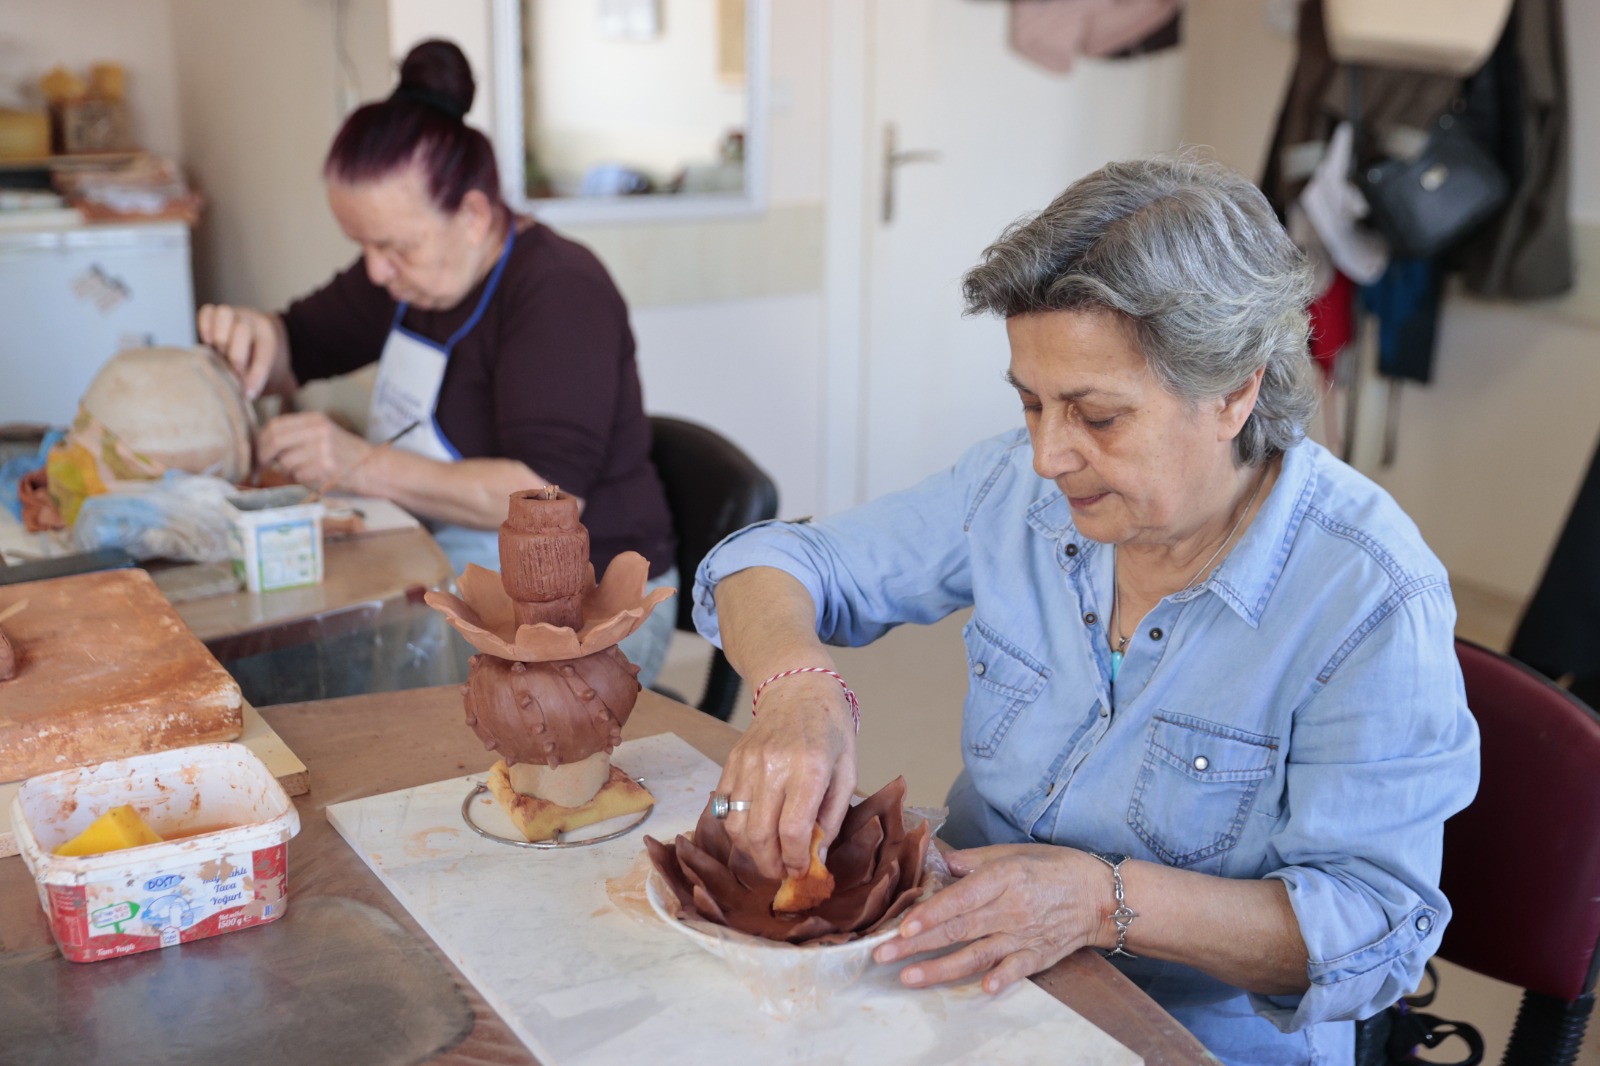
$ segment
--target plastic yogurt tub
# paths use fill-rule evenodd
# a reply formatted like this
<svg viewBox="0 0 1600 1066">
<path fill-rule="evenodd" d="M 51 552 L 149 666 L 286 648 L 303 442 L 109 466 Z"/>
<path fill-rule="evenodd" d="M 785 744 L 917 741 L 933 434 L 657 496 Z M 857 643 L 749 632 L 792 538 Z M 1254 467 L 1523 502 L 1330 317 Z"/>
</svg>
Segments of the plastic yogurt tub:
<svg viewBox="0 0 1600 1066">
<path fill-rule="evenodd" d="M 36 776 L 23 783 L 11 805 L 12 824 L 23 860 L 33 876 L 51 931 L 65 958 L 78 962 L 94 961 L 171 946 L 263 924 L 281 917 L 287 906 L 286 843 L 299 829 L 298 811 L 258 757 L 240 744 L 210 744 L 166 751 Z M 130 803 L 164 841 L 95 855 L 64 857 L 52 853 L 109 809 Z"/>
</svg>

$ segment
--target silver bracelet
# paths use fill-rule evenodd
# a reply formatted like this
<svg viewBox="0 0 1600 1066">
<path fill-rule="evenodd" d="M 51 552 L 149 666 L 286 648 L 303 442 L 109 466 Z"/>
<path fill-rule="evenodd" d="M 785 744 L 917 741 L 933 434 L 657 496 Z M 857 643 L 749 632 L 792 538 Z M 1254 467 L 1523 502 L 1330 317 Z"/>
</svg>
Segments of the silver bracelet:
<svg viewBox="0 0 1600 1066">
<path fill-rule="evenodd" d="M 1105 953 L 1105 957 L 1114 957 L 1139 958 L 1125 950 L 1126 938 L 1134 920 L 1138 917 L 1138 913 L 1127 906 L 1120 867 L 1128 859 L 1126 855 L 1110 856 L 1089 852 L 1097 859 L 1109 867 L 1112 871 L 1114 896 L 1117 906 L 1110 916 L 1117 928 L 1117 941 L 1115 947 Z"/>
</svg>

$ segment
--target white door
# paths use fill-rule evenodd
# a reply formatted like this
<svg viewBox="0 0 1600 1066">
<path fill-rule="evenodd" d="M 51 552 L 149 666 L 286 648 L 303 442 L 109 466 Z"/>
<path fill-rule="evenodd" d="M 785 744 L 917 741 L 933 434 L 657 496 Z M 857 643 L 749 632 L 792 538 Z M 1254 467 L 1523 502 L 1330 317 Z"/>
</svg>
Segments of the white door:
<svg viewBox="0 0 1600 1066">
<path fill-rule="evenodd" d="M 867 38 L 867 173 L 861 440 L 859 487 L 865 499 L 902 487 L 950 464 L 969 444 L 1022 422 L 1015 394 L 1002 380 L 1008 357 L 1003 321 L 961 318 L 960 278 L 1010 221 L 1043 207 L 1072 181 L 1109 160 L 1171 149 L 1178 144 L 1183 60 L 1180 49 L 1131 60 L 1084 60 L 1063 76 L 1037 67 L 1008 48 L 1009 3 L 968 0 L 871 0 Z M 893 128 L 896 151 L 937 153 L 885 169 L 886 131 Z M 892 218 L 883 220 L 884 181 L 892 179 Z"/>
</svg>

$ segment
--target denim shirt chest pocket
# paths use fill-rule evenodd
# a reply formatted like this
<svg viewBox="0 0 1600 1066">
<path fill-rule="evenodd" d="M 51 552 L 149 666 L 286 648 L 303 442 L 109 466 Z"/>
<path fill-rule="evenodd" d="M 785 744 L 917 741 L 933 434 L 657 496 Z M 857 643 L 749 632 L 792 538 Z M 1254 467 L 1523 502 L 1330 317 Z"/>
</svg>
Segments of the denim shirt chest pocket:
<svg viewBox="0 0 1600 1066">
<path fill-rule="evenodd" d="M 1263 781 L 1272 775 L 1279 748 L 1276 737 L 1260 735 L 1203 719 L 1161 711 L 1152 721 L 1128 813 L 1129 826 L 1165 864 L 1187 868 L 1222 854 L 1236 845 Z"/>
<path fill-rule="evenodd" d="M 969 754 L 983 758 L 992 757 L 1016 719 L 1028 705 L 1035 701 L 1049 678 L 1049 669 L 1000 636 L 974 616 L 962 630 L 968 661 L 969 692 L 962 727 L 962 741 Z"/>
</svg>

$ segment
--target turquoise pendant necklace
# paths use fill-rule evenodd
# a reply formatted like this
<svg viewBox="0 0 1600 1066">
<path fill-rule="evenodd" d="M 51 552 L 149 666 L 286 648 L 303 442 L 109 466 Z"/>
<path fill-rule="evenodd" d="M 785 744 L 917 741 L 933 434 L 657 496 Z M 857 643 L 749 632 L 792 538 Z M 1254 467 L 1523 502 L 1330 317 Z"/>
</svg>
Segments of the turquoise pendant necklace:
<svg viewBox="0 0 1600 1066">
<path fill-rule="evenodd" d="M 1110 656 L 1110 665 L 1111 683 L 1115 684 L 1124 658 L 1124 654 L 1130 638 L 1121 634 L 1122 619 L 1119 608 L 1119 589 L 1115 574 L 1115 548 L 1113 548 L 1113 589 L 1112 622 L 1115 628 L 1111 631 L 1115 639 Z"/>
</svg>

